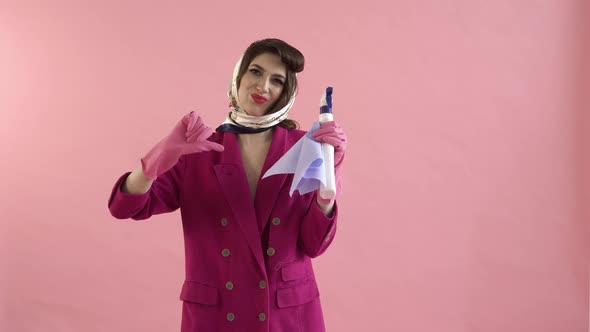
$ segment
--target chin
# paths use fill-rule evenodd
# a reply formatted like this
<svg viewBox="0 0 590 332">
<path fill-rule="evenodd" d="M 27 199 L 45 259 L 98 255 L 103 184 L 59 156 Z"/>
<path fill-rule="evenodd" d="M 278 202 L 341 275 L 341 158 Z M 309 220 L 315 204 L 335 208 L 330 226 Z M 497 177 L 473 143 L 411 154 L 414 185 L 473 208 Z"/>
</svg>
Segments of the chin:
<svg viewBox="0 0 590 332">
<path fill-rule="evenodd" d="M 256 104 L 257 105 L 253 105 L 250 107 L 250 111 L 248 111 L 248 114 L 255 116 L 261 116 L 266 115 L 268 111 L 266 107 L 262 107 Z"/>
</svg>

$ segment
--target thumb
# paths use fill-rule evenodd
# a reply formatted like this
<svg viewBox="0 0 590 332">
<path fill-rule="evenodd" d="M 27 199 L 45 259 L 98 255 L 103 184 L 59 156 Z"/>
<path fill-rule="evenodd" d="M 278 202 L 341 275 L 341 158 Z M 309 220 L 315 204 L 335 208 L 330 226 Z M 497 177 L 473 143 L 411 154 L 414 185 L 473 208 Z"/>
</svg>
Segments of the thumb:
<svg viewBox="0 0 590 332">
<path fill-rule="evenodd" d="M 222 145 L 211 141 L 206 140 L 201 142 L 201 143 L 207 150 L 205 151 L 211 151 L 211 150 L 215 151 L 220 152 L 224 151 L 224 146 Z"/>
<path fill-rule="evenodd" d="M 201 140 L 203 141 L 198 141 L 187 144 L 189 145 L 185 148 L 186 150 L 185 154 L 197 153 L 201 152 L 210 151 L 216 151 L 220 152 L 224 151 L 224 149 L 223 145 L 211 141 L 205 140 Z"/>
</svg>

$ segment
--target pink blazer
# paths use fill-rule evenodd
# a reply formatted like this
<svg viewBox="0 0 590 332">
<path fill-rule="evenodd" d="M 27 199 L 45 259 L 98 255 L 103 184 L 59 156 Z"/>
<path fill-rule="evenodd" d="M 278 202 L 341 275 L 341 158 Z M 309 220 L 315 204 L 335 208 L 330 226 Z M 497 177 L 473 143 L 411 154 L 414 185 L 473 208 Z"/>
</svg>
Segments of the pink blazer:
<svg viewBox="0 0 590 332">
<path fill-rule="evenodd" d="M 338 208 L 335 203 L 332 218 L 327 218 L 316 204 L 316 192 L 301 195 L 297 192 L 289 196 L 293 175 L 276 175 L 259 181 L 254 202 L 251 197 L 236 135 L 217 132 L 209 139 L 224 145 L 224 152 L 207 152 L 184 155 L 173 168 L 156 179 L 146 194 L 121 193 L 120 187 L 129 172 L 121 176 L 115 184 L 108 202 L 109 211 L 117 219 L 145 220 L 155 214 L 171 212 L 180 208 L 184 232 L 186 277 L 179 297 L 183 301 L 181 331 L 292 332 L 296 331 L 315 332 L 325 331 L 323 315 L 311 259 L 322 254 L 333 241 L 337 222 Z M 307 132 L 294 129 L 288 130 L 277 126 L 260 176 Z"/>
</svg>

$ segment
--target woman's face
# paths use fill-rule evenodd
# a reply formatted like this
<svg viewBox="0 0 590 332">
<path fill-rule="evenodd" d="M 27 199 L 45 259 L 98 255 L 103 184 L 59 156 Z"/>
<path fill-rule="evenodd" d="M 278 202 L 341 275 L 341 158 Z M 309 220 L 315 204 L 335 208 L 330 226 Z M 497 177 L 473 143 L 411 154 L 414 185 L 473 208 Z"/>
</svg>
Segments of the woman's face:
<svg viewBox="0 0 590 332">
<path fill-rule="evenodd" d="M 253 116 L 263 116 L 274 105 L 281 95 L 286 79 L 286 67 L 282 62 L 279 56 L 271 53 L 262 53 L 252 60 L 247 70 L 242 77 L 239 85 L 238 94 L 239 102 L 246 113 Z"/>
</svg>

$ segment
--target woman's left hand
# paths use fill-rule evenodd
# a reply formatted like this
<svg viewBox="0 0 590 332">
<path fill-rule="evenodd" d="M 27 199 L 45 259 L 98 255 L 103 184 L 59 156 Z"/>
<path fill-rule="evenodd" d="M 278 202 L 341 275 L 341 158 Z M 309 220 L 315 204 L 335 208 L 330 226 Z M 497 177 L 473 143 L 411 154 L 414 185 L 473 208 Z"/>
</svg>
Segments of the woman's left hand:
<svg viewBox="0 0 590 332">
<path fill-rule="evenodd" d="M 347 138 L 341 126 L 333 121 L 321 123 L 319 130 L 318 128 L 312 135 L 317 142 L 330 144 L 330 145 L 334 146 L 334 169 L 337 193 L 337 197 L 341 190 L 341 170 L 347 142 Z M 318 188 L 317 201 L 325 205 L 323 208 L 325 213 L 331 213 L 332 207 L 332 200 L 328 199 L 323 199 L 319 194 L 319 190 Z"/>
<path fill-rule="evenodd" d="M 334 121 L 329 121 L 321 124 L 319 129 L 316 130 L 312 135 L 317 142 L 330 144 L 330 145 L 334 146 L 334 162 L 335 168 L 339 168 L 343 159 L 346 147 L 347 142 L 347 138 L 341 126 Z"/>
</svg>

